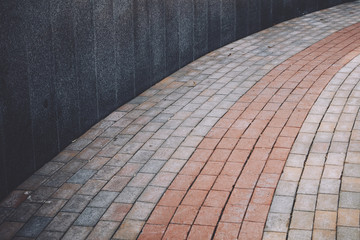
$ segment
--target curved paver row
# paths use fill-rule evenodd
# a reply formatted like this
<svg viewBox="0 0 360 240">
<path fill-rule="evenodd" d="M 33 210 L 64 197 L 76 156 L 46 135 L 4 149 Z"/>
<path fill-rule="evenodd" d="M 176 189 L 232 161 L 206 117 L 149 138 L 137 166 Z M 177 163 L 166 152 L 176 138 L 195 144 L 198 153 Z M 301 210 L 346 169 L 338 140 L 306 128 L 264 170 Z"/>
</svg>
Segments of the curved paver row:
<svg viewBox="0 0 360 240">
<path fill-rule="evenodd" d="M 43 239 L 126 239 L 163 237 L 172 239 L 184 237 L 202 239 L 208 236 L 218 239 L 232 237 L 257 239 L 261 237 L 273 194 L 288 153 L 306 115 L 317 96 L 336 72 L 359 52 L 353 51 L 359 40 L 359 21 L 360 2 L 356 1 L 312 14 L 280 24 L 219 49 L 195 61 L 154 86 L 101 121 L 21 185 L 0 204 L 0 237 L 7 239 L 14 236 Z"/>
<path fill-rule="evenodd" d="M 360 145 L 359 126 L 360 116 L 359 112 L 360 102 L 360 54 L 337 73 L 322 93 L 307 117 L 293 146 L 274 196 L 266 224 L 264 239 L 303 239 L 355 239 L 360 239 L 360 227 L 359 223 L 360 215 Z"/>
<path fill-rule="evenodd" d="M 313 104 L 331 78 L 350 60 L 359 54 L 359 50 L 355 50 L 360 44 L 360 24 L 356 24 L 331 35 L 292 57 L 272 70 L 239 99 L 230 109 L 215 125 L 202 141 L 160 200 L 147 222 L 140 238 L 157 239 L 187 238 L 192 239 L 260 239 L 263 233 L 264 226 L 272 198 L 285 162 L 298 132 Z M 305 168 L 310 176 L 314 170 Z M 280 199 L 277 207 L 283 209 Z M 302 149 L 304 144 L 300 142 Z"/>
</svg>

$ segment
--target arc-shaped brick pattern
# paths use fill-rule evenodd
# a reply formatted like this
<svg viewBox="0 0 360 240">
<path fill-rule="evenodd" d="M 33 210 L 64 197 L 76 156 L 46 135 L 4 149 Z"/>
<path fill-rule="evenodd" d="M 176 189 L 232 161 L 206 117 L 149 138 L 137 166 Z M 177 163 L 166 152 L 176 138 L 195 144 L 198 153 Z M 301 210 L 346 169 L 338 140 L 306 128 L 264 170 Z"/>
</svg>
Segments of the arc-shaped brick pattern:
<svg viewBox="0 0 360 240">
<path fill-rule="evenodd" d="M 261 239 L 265 223 L 276 186 L 293 143 L 310 109 L 324 88 L 332 78 L 343 66 L 360 53 L 356 48 L 360 43 L 360 24 L 355 24 L 331 35 L 292 57 L 272 70 L 245 94 L 239 100 L 215 126 L 203 140 L 163 196 L 152 213 L 143 230 L 140 239 L 157 238 L 171 239 L 176 236 L 182 236 L 191 239 L 231 239 L 235 238 L 246 239 Z"/>
<path fill-rule="evenodd" d="M 360 167 L 360 138 L 359 134 L 360 124 L 359 104 L 360 100 L 360 54 L 335 75 L 316 101 L 302 127 L 292 148 L 275 193 L 267 220 L 263 239 L 297 239 L 301 237 L 306 239 L 359 239 L 360 195 Z"/>
</svg>

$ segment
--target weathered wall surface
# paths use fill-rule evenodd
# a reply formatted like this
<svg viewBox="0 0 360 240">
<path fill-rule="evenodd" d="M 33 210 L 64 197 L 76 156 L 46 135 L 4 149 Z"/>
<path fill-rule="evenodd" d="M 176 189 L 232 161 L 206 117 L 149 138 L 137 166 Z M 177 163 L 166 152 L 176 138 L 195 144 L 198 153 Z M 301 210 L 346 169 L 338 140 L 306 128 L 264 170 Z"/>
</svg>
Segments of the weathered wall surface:
<svg viewBox="0 0 360 240">
<path fill-rule="evenodd" d="M 341 3 L 347 0 L 1 0 L 0 5 L 0 199 L 91 126 L 115 109 L 157 82 L 197 58 L 209 52 L 233 41 L 285 20 Z"/>
</svg>

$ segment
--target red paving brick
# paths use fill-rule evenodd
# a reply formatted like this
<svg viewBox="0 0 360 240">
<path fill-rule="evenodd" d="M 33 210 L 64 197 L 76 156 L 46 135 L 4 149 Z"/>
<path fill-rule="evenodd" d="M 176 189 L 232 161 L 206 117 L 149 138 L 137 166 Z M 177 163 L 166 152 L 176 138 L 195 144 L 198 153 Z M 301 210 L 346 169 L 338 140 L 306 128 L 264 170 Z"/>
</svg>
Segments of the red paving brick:
<svg viewBox="0 0 360 240">
<path fill-rule="evenodd" d="M 191 224 L 194 222 L 195 218 L 196 217 L 199 210 L 199 207 L 193 206 L 180 205 L 177 209 L 177 210 L 171 221 L 171 223 L 184 224 Z"/>
</svg>

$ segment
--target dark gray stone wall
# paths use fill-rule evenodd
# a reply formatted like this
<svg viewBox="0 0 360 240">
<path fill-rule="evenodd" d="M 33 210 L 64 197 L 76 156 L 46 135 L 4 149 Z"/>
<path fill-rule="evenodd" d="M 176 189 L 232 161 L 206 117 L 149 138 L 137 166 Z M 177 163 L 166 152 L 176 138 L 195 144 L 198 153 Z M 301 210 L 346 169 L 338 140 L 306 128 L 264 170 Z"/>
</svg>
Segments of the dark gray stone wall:
<svg viewBox="0 0 360 240">
<path fill-rule="evenodd" d="M 346 0 L 25 0 L 1 0 L 0 5 L 0 199 L 98 121 L 117 108 L 173 72 L 205 54 L 238 39 L 285 20 L 344 2 Z"/>
</svg>

